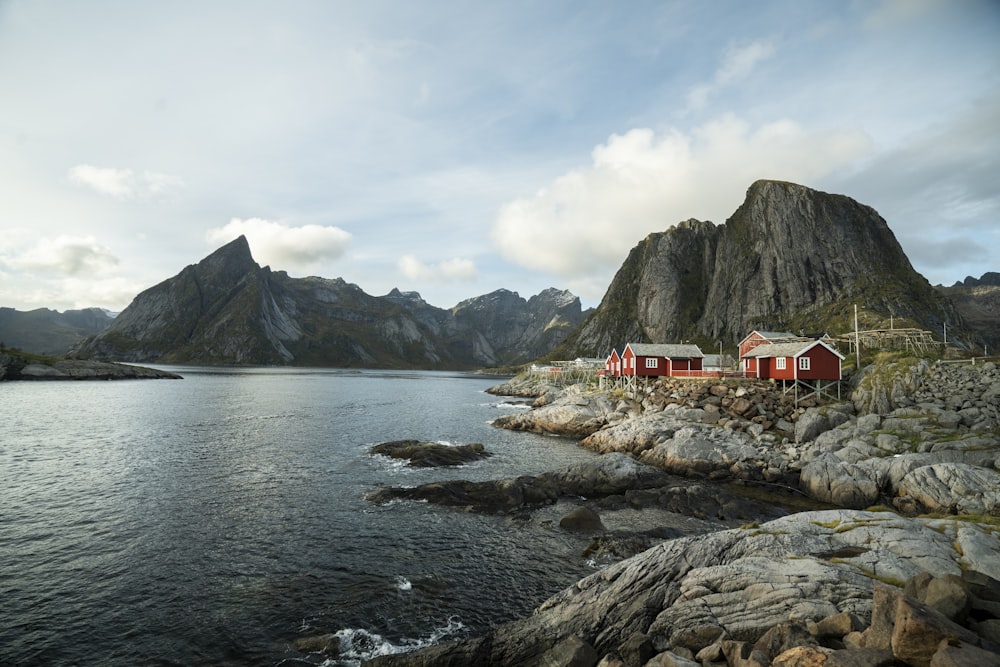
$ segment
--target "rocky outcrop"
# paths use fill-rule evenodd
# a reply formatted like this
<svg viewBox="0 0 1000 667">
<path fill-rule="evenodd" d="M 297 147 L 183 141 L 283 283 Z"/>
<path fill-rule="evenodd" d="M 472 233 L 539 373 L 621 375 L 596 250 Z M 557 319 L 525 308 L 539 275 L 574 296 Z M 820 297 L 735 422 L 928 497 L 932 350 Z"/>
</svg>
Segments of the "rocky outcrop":
<svg viewBox="0 0 1000 667">
<path fill-rule="evenodd" d="M 535 476 L 524 476 L 513 479 L 474 482 L 463 480 L 452 480 L 427 484 L 416 487 L 383 487 L 368 494 L 368 501 L 381 504 L 398 499 L 425 501 L 485 513 L 505 513 L 554 503 L 559 497 L 572 496 L 599 497 L 624 493 L 629 490 L 663 486 L 669 481 L 665 473 L 620 454 L 614 454 L 572 466 L 563 471 L 548 472 Z"/>
<path fill-rule="evenodd" d="M 179 375 L 170 372 L 138 366 L 123 364 L 82 360 L 26 357 L 11 353 L 0 353 L 0 381 L 105 380 L 140 379 L 182 379 Z"/>
<path fill-rule="evenodd" d="M 477 443 L 462 445 L 451 445 L 435 442 L 429 442 L 414 440 L 403 440 L 377 444 L 370 448 L 370 454 L 385 456 L 390 458 L 407 460 L 410 466 L 417 467 L 433 467 L 456 466 L 486 458 L 492 455 L 481 444 Z"/>
<path fill-rule="evenodd" d="M 800 185 L 775 181 L 757 181 L 750 186 L 744 202 L 722 226 L 691 219 L 641 241 L 626 259 L 594 314 L 556 351 L 560 358 L 606 355 L 614 347 L 629 341 L 674 341 L 695 338 L 736 343 L 752 329 L 826 331 L 834 334 L 846 331 L 854 303 L 862 303 L 874 326 L 891 314 L 921 328 L 940 331 L 942 322 L 961 322 L 953 306 L 913 269 L 885 220 L 873 209 L 845 196 L 820 192 Z"/>
<path fill-rule="evenodd" d="M 945 519 L 906 519 L 888 512 L 831 511 L 798 513 L 755 526 L 671 540 L 589 576 L 543 603 L 530 617 L 498 627 L 483 637 L 429 647 L 412 653 L 375 658 L 366 665 L 439 665 L 500 664 L 536 665 L 553 664 L 693 664 L 724 661 L 730 665 L 807 664 L 891 664 L 930 665 L 942 653 L 959 646 L 988 663 L 997 659 L 998 646 L 984 635 L 999 612 L 993 600 L 999 583 L 986 573 L 1000 573 L 1000 538 L 987 526 Z M 940 594 L 956 586 L 968 604 L 950 603 L 956 594 Z M 897 588 L 909 580 L 924 601 Z M 556 661 L 571 647 L 579 662 Z M 815 663 L 791 662 L 810 655 Z M 930 581 L 943 581 L 931 594 Z"/>
<path fill-rule="evenodd" d="M 240 237 L 169 279 L 140 293 L 105 331 L 81 343 L 75 352 L 79 356 L 135 362 L 414 368 L 468 368 L 521 364 L 546 353 L 585 318 L 578 298 L 567 292 L 549 289 L 527 300 L 505 289 L 468 300 L 449 310 L 428 305 L 417 293 L 395 290 L 379 298 L 341 279 L 291 278 L 286 273 L 257 265 L 245 237 Z"/>
</svg>

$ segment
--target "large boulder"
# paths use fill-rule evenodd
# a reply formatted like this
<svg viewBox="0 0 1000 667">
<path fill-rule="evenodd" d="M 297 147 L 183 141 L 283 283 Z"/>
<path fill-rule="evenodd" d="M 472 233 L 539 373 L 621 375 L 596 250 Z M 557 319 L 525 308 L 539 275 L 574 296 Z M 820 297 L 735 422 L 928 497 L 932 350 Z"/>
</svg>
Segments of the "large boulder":
<svg viewBox="0 0 1000 667">
<path fill-rule="evenodd" d="M 860 509 L 873 505 L 879 497 L 880 489 L 878 482 L 872 475 L 871 468 L 854 463 L 847 462 L 832 454 L 824 453 L 814 459 L 802 468 L 800 476 L 800 488 L 814 499 L 849 508 Z"/>
<path fill-rule="evenodd" d="M 908 496 L 916 500 L 928 512 L 1000 515 L 1000 473 L 994 470 L 961 463 L 938 463 L 917 468 L 905 476 L 898 485 L 897 493 L 901 496 Z"/>
</svg>

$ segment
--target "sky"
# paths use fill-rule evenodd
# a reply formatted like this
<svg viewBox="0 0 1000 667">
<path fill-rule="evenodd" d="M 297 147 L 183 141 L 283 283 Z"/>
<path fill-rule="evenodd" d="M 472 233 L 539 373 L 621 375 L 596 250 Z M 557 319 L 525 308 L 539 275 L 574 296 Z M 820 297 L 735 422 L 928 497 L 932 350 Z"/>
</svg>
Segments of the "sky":
<svg viewBox="0 0 1000 667">
<path fill-rule="evenodd" d="M 724 224 L 757 179 L 780 179 L 851 197 L 881 213 L 918 272 L 937 285 L 1000 270 L 1000 0 L 673 0 L 616 2 L 580 0 L 267 1 L 0 0 L 0 305 L 21 310 L 100 307 L 119 312 L 136 296 L 243 233 L 257 262 L 296 277 L 342 278 L 377 296 L 399 287 L 442 309 L 503 287 L 528 298 L 549 287 L 571 290 L 587 308 L 598 304 L 631 247 L 689 217 Z"/>
</svg>

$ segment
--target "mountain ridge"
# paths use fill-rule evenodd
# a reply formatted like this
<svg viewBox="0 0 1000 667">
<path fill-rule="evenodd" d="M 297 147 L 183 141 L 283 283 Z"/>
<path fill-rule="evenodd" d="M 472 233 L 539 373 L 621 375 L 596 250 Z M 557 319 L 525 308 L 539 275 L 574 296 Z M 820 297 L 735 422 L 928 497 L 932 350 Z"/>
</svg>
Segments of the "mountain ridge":
<svg viewBox="0 0 1000 667">
<path fill-rule="evenodd" d="M 945 322 L 958 329 L 964 321 L 952 303 L 914 270 L 885 220 L 872 208 L 843 195 L 829 194 L 784 181 L 758 180 L 748 188 L 745 200 L 722 225 L 691 219 L 647 236 L 632 249 L 599 305 L 583 325 L 553 351 L 553 357 L 602 356 L 626 342 L 674 342 L 686 340 L 733 345 L 752 329 L 841 332 L 850 329 L 853 304 L 860 304 L 866 326 L 888 326 L 890 318 L 939 332 Z"/>
<path fill-rule="evenodd" d="M 295 278 L 255 263 L 246 237 L 240 236 L 172 277 L 140 293 L 107 330 L 82 342 L 73 352 L 79 356 L 139 362 L 258 365 L 300 365 L 390 368 L 442 368 L 463 369 L 524 363 L 547 352 L 584 319 L 579 299 L 570 293 L 551 288 L 527 300 L 508 290 L 498 290 L 444 309 L 427 304 L 418 293 L 394 289 L 382 297 L 369 295 L 356 285 L 339 278 Z"/>
</svg>

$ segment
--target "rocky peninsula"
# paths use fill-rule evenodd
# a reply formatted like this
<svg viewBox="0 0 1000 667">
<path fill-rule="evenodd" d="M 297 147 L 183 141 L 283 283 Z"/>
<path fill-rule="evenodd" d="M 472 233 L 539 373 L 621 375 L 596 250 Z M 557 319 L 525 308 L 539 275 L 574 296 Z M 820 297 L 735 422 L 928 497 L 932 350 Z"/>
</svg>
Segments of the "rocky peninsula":
<svg viewBox="0 0 1000 667">
<path fill-rule="evenodd" d="M 0 352 L 0 381 L 39 381 L 153 379 L 181 379 L 180 375 L 165 371 L 145 367 L 108 362 L 48 357 L 37 355 L 26 355 L 11 351 Z"/>
<path fill-rule="evenodd" d="M 413 498 L 491 512 L 524 511 L 575 496 L 585 514 L 559 525 L 591 531 L 597 541 L 608 536 L 600 517 L 621 508 L 655 508 L 713 520 L 700 535 L 647 532 L 637 550 L 542 603 L 530 617 L 497 627 L 484 636 L 373 659 L 370 665 L 555 665 L 594 666 L 722 665 L 763 667 L 767 665 L 1000 665 L 1000 369 L 993 363 L 948 364 L 888 355 L 858 373 L 843 401 L 797 403 L 772 385 L 747 381 L 720 383 L 663 379 L 633 396 L 576 385 L 564 389 L 539 385 L 523 377 L 492 389 L 493 393 L 534 398 L 533 410 L 499 418 L 494 425 L 573 437 L 603 455 L 590 464 L 538 476 L 436 489 L 377 490 L 370 499 Z"/>
</svg>

